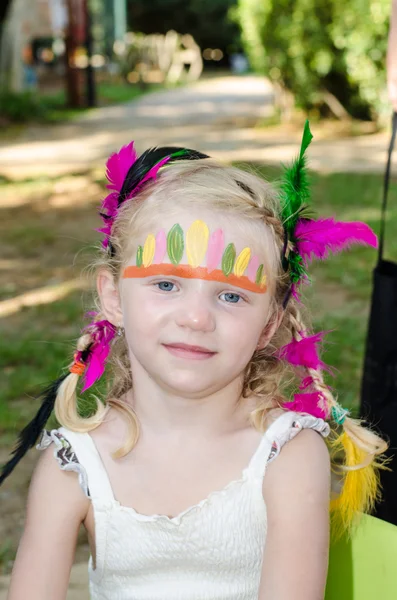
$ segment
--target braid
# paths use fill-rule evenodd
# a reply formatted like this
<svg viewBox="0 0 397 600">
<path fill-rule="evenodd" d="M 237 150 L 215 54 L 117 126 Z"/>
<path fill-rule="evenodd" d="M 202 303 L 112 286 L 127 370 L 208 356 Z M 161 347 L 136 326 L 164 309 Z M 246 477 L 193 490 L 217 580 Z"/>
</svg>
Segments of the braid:
<svg viewBox="0 0 397 600">
<path fill-rule="evenodd" d="M 321 369 L 314 369 L 307 367 L 300 367 L 302 370 L 307 372 L 307 375 L 310 379 L 312 388 L 320 393 L 326 404 L 324 408 L 329 415 L 331 412 L 332 407 L 338 405 L 329 388 L 324 381 Z M 290 302 L 289 305 L 288 316 L 290 323 L 292 338 L 299 342 L 303 339 L 301 332 L 305 330 L 305 325 L 302 320 L 301 315 L 299 310 L 294 302 Z"/>
</svg>

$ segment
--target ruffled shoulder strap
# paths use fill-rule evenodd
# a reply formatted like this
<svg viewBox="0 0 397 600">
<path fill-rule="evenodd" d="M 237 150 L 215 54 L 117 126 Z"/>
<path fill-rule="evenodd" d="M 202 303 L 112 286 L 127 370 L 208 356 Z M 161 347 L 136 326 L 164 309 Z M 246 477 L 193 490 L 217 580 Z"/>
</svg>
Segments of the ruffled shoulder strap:
<svg viewBox="0 0 397 600">
<path fill-rule="evenodd" d="M 267 464 L 271 462 L 277 457 L 285 443 L 292 439 L 303 429 L 313 429 L 325 438 L 330 434 L 330 428 L 327 422 L 320 418 L 317 418 L 311 415 L 292 411 L 285 411 L 273 421 L 264 434 L 263 439 L 257 453 L 253 458 L 251 468 L 257 476 L 263 477 Z"/>
<path fill-rule="evenodd" d="M 40 440 L 36 447 L 39 451 L 45 449 L 54 443 L 54 456 L 62 470 L 70 471 L 74 471 L 78 474 L 79 484 L 86 496 L 91 499 L 97 499 L 101 501 L 114 501 L 113 493 L 107 473 L 99 453 L 91 437 L 88 433 L 78 433 L 70 430 L 64 427 L 57 429 L 49 430 L 43 430 Z"/>
</svg>

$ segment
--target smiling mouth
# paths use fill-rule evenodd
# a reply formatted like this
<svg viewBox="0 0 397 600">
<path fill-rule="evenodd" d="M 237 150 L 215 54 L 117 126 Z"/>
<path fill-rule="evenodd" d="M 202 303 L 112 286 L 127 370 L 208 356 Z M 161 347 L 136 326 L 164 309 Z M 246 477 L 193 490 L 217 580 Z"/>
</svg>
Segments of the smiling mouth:
<svg viewBox="0 0 397 600">
<path fill-rule="evenodd" d="M 204 360 L 210 358 L 217 353 L 209 350 L 209 349 L 199 346 L 189 345 L 181 343 L 176 343 L 174 344 L 163 344 L 164 347 L 172 354 L 181 358 L 185 358 L 199 360 Z"/>
</svg>

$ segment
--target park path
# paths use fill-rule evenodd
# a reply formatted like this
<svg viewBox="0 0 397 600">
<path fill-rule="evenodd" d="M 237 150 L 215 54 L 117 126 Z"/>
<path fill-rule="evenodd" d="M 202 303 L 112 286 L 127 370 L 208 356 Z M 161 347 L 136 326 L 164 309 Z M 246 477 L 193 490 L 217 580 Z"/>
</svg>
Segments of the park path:
<svg viewBox="0 0 397 600">
<path fill-rule="evenodd" d="M 138 152 L 154 145 L 182 145 L 200 150 L 224 161 L 257 161 L 274 164 L 287 161 L 295 156 L 302 132 L 295 127 L 254 127 L 258 120 L 273 116 L 273 92 L 269 81 L 262 77 L 248 75 L 215 77 L 205 79 L 185 87 L 151 93 L 126 104 L 95 109 L 69 124 L 52 126 L 30 127 L 16 140 L 0 142 L 0 175 L 15 179 L 43 175 L 54 176 L 83 171 L 103 164 L 109 154 L 134 138 Z M 316 170 L 335 171 L 381 172 L 384 168 L 388 134 L 382 133 L 334 139 L 324 139 L 320 129 L 316 133 L 316 123 L 312 127 L 315 138 L 310 150 L 310 167 Z"/>
</svg>

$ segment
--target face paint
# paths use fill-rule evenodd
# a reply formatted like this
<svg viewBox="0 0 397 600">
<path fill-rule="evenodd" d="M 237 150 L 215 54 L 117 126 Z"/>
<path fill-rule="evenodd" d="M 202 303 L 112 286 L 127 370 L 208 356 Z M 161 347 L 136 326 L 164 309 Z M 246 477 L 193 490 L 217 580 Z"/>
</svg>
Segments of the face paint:
<svg viewBox="0 0 397 600">
<path fill-rule="evenodd" d="M 267 289 L 266 282 L 267 278 L 264 272 L 264 266 L 256 255 L 252 255 L 251 249 L 246 247 L 237 255 L 235 245 L 231 242 L 225 247 L 224 234 L 221 228 L 210 234 L 207 224 L 200 220 L 195 220 L 188 229 L 185 236 L 180 224 L 175 224 L 167 234 L 161 229 L 155 237 L 152 233 L 148 235 L 143 246 L 138 246 L 136 254 L 136 265 L 126 267 L 123 272 L 122 278 L 139 278 L 151 276 L 162 275 L 201 279 L 211 281 L 217 281 L 259 293 L 265 293 Z M 181 264 L 182 259 L 185 249 L 188 264 Z M 166 253 L 171 263 L 163 263 Z"/>
</svg>

